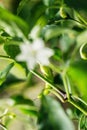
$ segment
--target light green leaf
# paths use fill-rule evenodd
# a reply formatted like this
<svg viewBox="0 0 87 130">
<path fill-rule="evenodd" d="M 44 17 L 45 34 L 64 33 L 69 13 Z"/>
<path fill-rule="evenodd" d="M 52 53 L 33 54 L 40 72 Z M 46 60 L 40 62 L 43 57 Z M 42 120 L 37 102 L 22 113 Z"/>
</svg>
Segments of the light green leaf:
<svg viewBox="0 0 87 130">
<path fill-rule="evenodd" d="M 87 90 L 86 92 L 87 88 L 87 61 L 82 60 L 78 60 L 78 61 L 73 62 L 68 69 L 68 72 L 70 80 L 72 85 L 71 84 L 72 89 L 72 93 L 76 95 L 81 96 L 81 98 L 85 100 L 87 103 Z"/>
<path fill-rule="evenodd" d="M 1 64 L 0 64 L 0 68 L 1 70 L 6 69 L 4 68 L 10 64 L 10 63 L 14 62 L 15 63 L 13 68 L 11 69 L 10 73 L 17 77 L 17 78 L 25 80 L 26 78 L 26 72 L 25 68 L 24 68 L 19 64 L 17 63 L 12 59 L 8 57 L 0 56 L 0 63 L 3 63 Z"/>
<path fill-rule="evenodd" d="M 26 79 L 26 72 L 25 68 L 23 68 L 20 64 L 16 63 L 15 64 L 13 68 L 12 67 L 11 73 L 15 76 L 20 79 Z"/>
<path fill-rule="evenodd" d="M 74 34 L 75 34 L 77 33 L 73 30 L 71 30 L 67 28 L 63 28 L 56 25 L 48 25 L 44 27 L 42 31 L 42 36 L 47 40 L 60 36 L 62 34 L 66 33 L 67 34 L 71 34 L 69 33 Z"/>
<path fill-rule="evenodd" d="M 76 38 L 76 42 L 77 42 L 79 48 L 82 44 L 83 44 L 87 42 L 87 30 L 85 30 L 79 34 Z"/>
</svg>

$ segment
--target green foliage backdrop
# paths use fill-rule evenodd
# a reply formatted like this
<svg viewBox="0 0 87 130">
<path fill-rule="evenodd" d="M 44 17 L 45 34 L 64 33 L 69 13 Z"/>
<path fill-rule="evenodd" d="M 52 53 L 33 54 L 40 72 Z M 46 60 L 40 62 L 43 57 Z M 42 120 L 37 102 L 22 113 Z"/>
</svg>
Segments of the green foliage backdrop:
<svg viewBox="0 0 87 130">
<path fill-rule="evenodd" d="M 5 130 L 43 130 L 68 130 L 86 130 L 87 128 L 87 1 L 85 0 L 39 0 L 2 0 L 0 3 L 0 129 Z"/>
</svg>

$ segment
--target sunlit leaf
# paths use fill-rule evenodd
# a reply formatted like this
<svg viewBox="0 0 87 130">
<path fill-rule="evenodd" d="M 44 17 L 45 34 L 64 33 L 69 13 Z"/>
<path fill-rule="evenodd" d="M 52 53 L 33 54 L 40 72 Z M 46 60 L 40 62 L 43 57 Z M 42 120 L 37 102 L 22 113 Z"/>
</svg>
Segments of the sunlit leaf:
<svg viewBox="0 0 87 130">
<path fill-rule="evenodd" d="M 70 80 L 72 85 L 71 84 L 72 89 L 72 93 L 75 92 L 74 94 L 76 94 L 82 97 L 82 100 L 83 98 L 86 102 L 87 100 L 87 95 L 86 97 L 87 93 L 86 88 L 87 90 L 86 86 L 87 88 L 87 68 L 86 70 L 87 66 L 87 62 L 83 60 L 79 60 L 75 62 L 69 67 L 68 72 Z"/>
<path fill-rule="evenodd" d="M 15 76 L 20 79 L 26 79 L 26 75 L 27 77 L 26 73 L 26 69 L 19 64 L 17 63 L 16 62 L 13 68 L 12 67 L 11 73 Z"/>
</svg>

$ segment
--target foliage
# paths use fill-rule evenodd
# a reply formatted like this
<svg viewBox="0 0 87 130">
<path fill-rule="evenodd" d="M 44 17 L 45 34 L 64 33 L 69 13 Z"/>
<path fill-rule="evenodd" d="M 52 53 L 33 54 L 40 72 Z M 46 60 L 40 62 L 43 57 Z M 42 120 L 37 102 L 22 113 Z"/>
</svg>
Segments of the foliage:
<svg viewBox="0 0 87 130">
<path fill-rule="evenodd" d="M 86 130 L 87 128 L 87 68 L 87 20 L 87 1 L 73 0 L 18 0 L 20 1 L 13 0 L 8 2 L 5 0 L 0 2 L 0 64 L 0 103 L 0 129 L 7 130 L 14 130 L 14 128 L 20 130 L 58 130 L 75 130 L 78 126 L 78 130 Z M 12 4 L 18 1 L 18 4 Z M 17 128 L 14 127 L 17 126 Z"/>
</svg>

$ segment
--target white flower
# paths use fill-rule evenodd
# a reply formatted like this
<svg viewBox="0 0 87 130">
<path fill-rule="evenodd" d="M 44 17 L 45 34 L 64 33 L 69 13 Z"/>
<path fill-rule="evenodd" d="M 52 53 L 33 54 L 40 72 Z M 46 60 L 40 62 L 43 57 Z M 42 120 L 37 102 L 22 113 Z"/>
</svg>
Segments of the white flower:
<svg viewBox="0 0 87 130">
<path fill-rule="evenodd" d="M 23 43 L 20 47 L 21 53 L 15 58 L 19 61 L 25 61 L 27 63 L 28 69 L 34 69 L 35 65 L 38 63 L 39 63 L 43 65 L 47 65 L 45 66 L 49 65 L 49 59 L 53 54 L 53 50 L 49 49 L 51 48 L 45 47 L 44 42 L 42 39 L 39 38 L 35 40 L 31 43 L 32 42 L 27 43 Z"/>
</svg>

